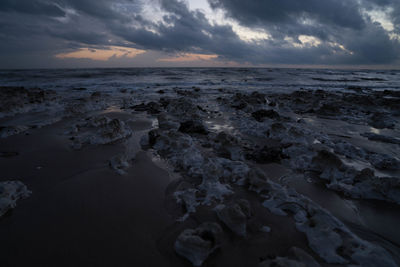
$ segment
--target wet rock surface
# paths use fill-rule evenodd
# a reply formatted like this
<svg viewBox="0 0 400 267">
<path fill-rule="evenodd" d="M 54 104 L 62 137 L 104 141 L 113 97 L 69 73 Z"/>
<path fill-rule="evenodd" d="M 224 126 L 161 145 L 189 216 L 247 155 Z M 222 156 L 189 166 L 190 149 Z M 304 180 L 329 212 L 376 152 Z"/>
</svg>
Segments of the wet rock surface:
<svg viewBox="0 0 400 267">
<path fill-rule="evenodd" d="M 221 227 L 216 223 L 204 223 L 194 229 L 187 229 L 182 232 L 178 237 L 175 243 L 174 247 L 176 252 L 180 255 L 188 260 L 195 266 L 201 266 L 208 257 L 211 254 L 217 249 L 219 248 L 219 237 L 222 233 Z"/>
<path fill-rule="evenodd" d="M 235 203 L 230 204 L 226 205 L 222 204 L 216 206 L 216 212 L 219 219 L 232 231 L 239 236 L 246 237 L 246 228 L 247 220 L 250 216 L 250 204 L 247 200 L 241 199 L 243 200 L 239 200 Z"/>
<path fill-rule="evenodd" d="M 110 168 L 117 172 L 118 174 L 122 175 L 126 174 L 126 170 L 130 167 L 131 163 L 134 159 L 132 158 L 130 158 L 126 155 L 118 155 L 113 157 L 109 160 L 109 164 Z"/>
<path fill-rule="evenodd" d="M 350 88 L 346 91 L 302 90 L 288 93 L 254 92 L 245 93 L 237 90 L 220 89 L 215 93 L 203 94 L 206 89 L 162 89 L 138 97 L 123 89 L 121 98 L 110 105 L 106 94 L 84 90 L 70 90 L 80 95 L 64 101 L 61 108 L 72 125 L 66 133 L 75 149 L 79 150 L 88 145 L 108 145 L 127 140 L 135 133 L 129 123 L 128 116 L 143 116 L 153 121 L 152 126 L 140 133 L 140 147 L 164 162 L 178 178 L 165 195 L 173 209 L 172 215 L 177 223 L 171 228 L 180 230 L 172 234 L 174 251 L 195 266 L 215 264 L 233 244 L 239 248 L 249 247 L 266 242 L 276 243 L 278 248 L 269 254 L 267 247 L 254 258 L 256 262 L 260 259 L 260 266 L 333 266 L 337 265 L 372 266 L 396 266 L 391 247 L 382 242 L 356 235 L 351 227 L 339 219 L 324 207 L 330 205 L 307 196 L 308 192 L 319 190 L 333 199 L 351 202 L 355 199 L 367 205 L 372 200 L 396 206 L 400 205 L 399 150 L 400 139 L 398 122 L 400 95 L 394 91 L 376 91 L 365 88 Z M 26 99 L 26 105 L 45 103 L 53 98 L 52 93 L 28 92 L 23 88 L 11 93 L 4 88 L 5 95 L 13 95 L 5 107 L 6 112 L 21 109 L 13 99 Z M 24 184 L 12 183 L 2 186 L 9 196 L 1 204 L 4 211 L 15 207 L 15 201 L 30 195 Z M 103 163 L 125 178 L 132 164 L 133 155 L 115 153 Z M 5 139 L 33 129 L 25 126 L 5 125 L 0 128 L 0 136 Z M 312 186 L 312 190 L 299 192 L 294 189 L 296 184 Z M 112 117 L 123 109 L 125 117 Z M 297 238 L 284 237 L 286 230 Z M 7 158 L 7 153 L 0 157 Z"/>
<path fill-rule="evenodd" d="M 70 132 L 71 137 L 70 138 L 73 142 L 72 146 L 74 149 L 78 149 L 82 148 L 82 146 L 90 144 L 91 145 L 100 145 L 109 144 L 129 137 L 132 133 L 131 129 L 122 121 L 118 119 L 111 119 L 105 116 L 98 116 L 89 118 L 73 126 L 72 130 Z"/>
<path fill-rule="evenodd" d="M 259 164 L 283 164 L 296 173 L 311 174 L 324 182 L 327 188 L 351 198 L 362 199 L 377 199 L 399 204 L 397 178 L 379 177 L 366 169 L 360 171 L 348 166 L 333 152 L 328 151 L 333 148 L 342 155 L 367 161 L 378 169 L 396 169 L 398 163 L 396 158 L 363 150 L 306 127 L 306 122 L 282 116 L 276 111 L 264 108 L 272 102 L 277 108 L 283 108 L 279 98 L 287 96 L 270 96 L 254 93 L 249 95 L 237 94 L 232 97 L 233 102 L 222 98 L 216 100 L 223 106 L 237 111 L 241 114 L 231 119 L 234 126 L 240 131 L 234 135 L 221 131 L 215 133 L 206 130 L 202 121 L 208 113 L 206 109 L 200 110 L 187 98 L 161 100 L 166 113 L 158 117 L 159 128 L 149 132 L 146 138 L 147 147 L 154 149 L 160 156 L 166 159 L 181 174 L 186 185 L 174 192 L 174 200 L 183 207 L 183 215 L 177 219 L 181 222 L 189 220 L 201 210 L 213 210 L 224 229 L 238 238 L 248 237 L 254 235 L 254 230 L 248 230 L 248 224 L 252 225 L 251 204 L 245 199 L 240 198 L 239 187 L 257 193 L 263 206 L 273 214 L 293 217 L 296 229 L 305 234 L 309 246 L 320 259 L 316 260 L 300 249 L 294 249 L 296 256 L 275 258 L 261 263 L 267 266 L 278 264 L 285 266 L 319 266 L 319 260 L 329 264 L 356 264 L 363 265 L 383 257 L 385 266 L 395 266 L 395 263 L 385 249 L 361 239 L 351 232 L 345 225 L 324 209 L 308 198 L 267 178 L 264 172 L 253 166 L 251 162 Z M 331 95 L 325 92 L 300 92 L 292 93 L 295 98 L 293 105 L 301 109 L 299 113 L 310 112 L 310 107 L 319 101 L 319 108 L 311 112 L 319 116 L 339 118 L 348 121 L 346 108 L 339 108 L 331 102 L 324 103 Z M 205 246 L 200 258 L 190 249 L 182 249 L 183 240 L 190 240 L 195 235 L 194 229 L 187 229 L 184 235 L 178 236 L 177 241 L 180 252 L 178 254 L 188 259 L 196 266 L 203 263 L 213 246 L 205 245 L 204 240 L 195 238 L 198 242 L 195 246 Z M 257 131 L 257 138 L 262 138 L 270 144 L 261 146 L 251 140 L 252 133 Z M 370 104 L 371 98 L 358 100 L 366 106 Z M 184 112 L 189 112 L 195 119 L 188 119 Z M 356 123 L 362 123 L 357 116 Z M 245 125 L 241 132 L 241 124 Z M 272 232 L 270 227 L 266 233 Z"/>
<path fill-rule="evenodd" d="M 280 116 L 276 111 L 272 110 L 265 110 L 264 109 L 256 111 L 251 114 L 257 121 L 261 122 L 265 119 L 263 118 L 275 119 L 275 120 L 280 118 Z"/>
<path fill-rule="evenodd" d="M 288 267 L 319 267 L 320 265 L 313 257 L 301 249 L 296 247 L 292 247 L 288 252 L 288 256 L 286 257 L 275 257 L 277 258 L 269 259 L 265 260 L 259 264 L 259 267 L 271 267 L 275 266 Z"/>
<path fill-rule="evenodd" d="M 135 105 L 131 107 L 130 108 L 136 111 L 146 111 L 151 114 L 156 114 L 160 113 L 160 106 L 158 103 L 152 102 L 150 102 L 146 104 L 143 103 L 138 105 Z"/>
<path fill-rule="evenodd" d="M 17 201 L 28 197 L 32 194 L 31 193 L 23 183 L 19 181 L 3 181 L 5 182 L 0 182 L 0 217 L 7 213 L 10 210 L 16 207 L 17 205 Z"/>
<path fill-rule="evenodd" d="M 196 120 L 195 121 L 191 120 L 189 121 L 187 121 L 180 123 L 179 131 L 185 133 L 190 133 L 207 134 L 208 132 L 208 130 L 206 128 L 200 121 Z"/>
<path fill-rule="evenodd" d="M 3 113 L 8 114 L 6 113 L 18 112 L 22 111 L 30 106 L 32 106 L 46 102 L 54 101 L 56 98 L 56 92 L 48 90 L 43 90 L 39 88 L 29 88 L 29 89 L 22 87 L 0 87 L 0 114 Z"/>
</svg>

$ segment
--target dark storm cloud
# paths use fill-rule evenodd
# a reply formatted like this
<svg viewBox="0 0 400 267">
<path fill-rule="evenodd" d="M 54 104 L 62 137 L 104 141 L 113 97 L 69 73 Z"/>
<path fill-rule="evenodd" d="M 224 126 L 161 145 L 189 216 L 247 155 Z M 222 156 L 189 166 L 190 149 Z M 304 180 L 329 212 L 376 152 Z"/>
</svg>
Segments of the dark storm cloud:
<svg viewBox="0 0 400 267">
<path fill-rule="evenodd" d="M 284 23 L 289 24 L 298 23 L 298 21 L 307 18 L 316 20 L 322 23 L 334 24 L 343 27 L 356 28 L 358 29 L 364 27 L 364 21 L 358 10 L 359 7 L 355 1 L 347 0 L 304 0 L 302 1 L 290 0 L 270 1 L 260 0 L 245 1 L 237 0 L 210 0 L 210 3 L 213 8 L 222 8 L 227 11 L 228 15 L 235 18 L 243 23 L 247 25 L 258 25 L 262 26 L 271 23 L 280 24 Z"/>
<path fill-rule="evenodd" d="M 136 29 L 130 28 L 123 25 L 114 25 L 113 32 L 124 39 L 134 43 L 140 48 L 159 50 L 167 52 L 186 52 L 197 53 L 216 54 L 222 59 L 239 61 L 240 62 L 252 61 L 259 56 L 259 47 L 245 42 L 233 31 L 231 26 L 221 25 L 211 25 L 202 12 L 198 11 L 190 11 L 185 3 L 173 0 L 162 0 L 161 7 L 169 14 L 164 16 L 164 20 L 168 24 L 156 23 L 147 26 L 152 29 L 147 30 L 142 28 Z"/>
<path fill-rule="evenodd" d="M 376 23 L 372 22 L 367 15 L 362 13 L 363 9 L 371 10 L 377 8 L 392 8 L 393 12 L 390 15 L 395 26 L 399 24 L 400 4 L 399 0 L 367 0 L 363 1 L 343 0 L 309 0 L 299 1 L 291 0 L 271 1 L 257 0 L 251 1 L 229 0 L 209 0 L 211 6 L 215 9 L 222 9 L 230 17 L 238 21 L 243 25 L 260 27 L 269 31 L 275 40 L 290 36 L 296 39 L 300 35 L 307 35 L 317 37 L 323 41 L 321 47 L 325 46 L 325 49 L 311 49 L 315 52 L 309 55 L 313 58 L 319 55 L 321 63 L 372 64 L 388 64 L 396 62 L 399 58 L 400 53 L 398 40 L 390 39 L 388 32 Z M 336 54 L 340 51 L 329 49 L 333 42 L 342 45 L 351 52 L 346 56 Z M 293 54 L 296 48 L 289 52 L 295 57 L 305 57 L 306 49 Z M 271 48 L 279 50 L 278 47 Z M 328 57 L 330 61 L 326 62 Z"/>
<path fill-rule="evenodd" d="M 2 0 L 0 4 L 0 57 L 23 62 L 25 58 L 38 58 L 47 53 L 43 60 L 56 60 L 53 55 L 84 47 L 102 48 L 111 45 L 126 46 L 169 53 L 182 52 L 216 54 L 223 60 L 261 64 L 275 63 L 284 64 L 394 64 L 398 62 L 400 53 L 398 40 L 391 39 L 388 32 L 379 24 L 373 22 L 363 10 L 389 10 L 388 16 L 395 27 L 393 33 L 400 30 L 400 0 L 303 0 L 283 0 L 279 1 L 265 0 L 242 1 L 238 0 L 209 0 L 212 8 L 224 11 L 226 16 L 249 28 L 263 29 L 271 35 L 270 39 L 254 41 L 243 41 L 230 25 L 212 24 L 202 12 L 189 10 L 187 4 L 179 0 L 150 0 L 146 4 L 158 4 L 165 15 L 157 22 L 148 19 L 142 14 L 145 1 L 137 0 L 120 0 L 116 1 L 102 0 Z M 317 46 L 302 45 L 300 35 L 314 36 L 321 41 Z M 6 67 L 4 59 L 1 67 Z"/>
<path fill-rule="evenodd" d="M 52 1 L 46 1 L 24 0 L 2 0 L 0 3 L 0 11 L 11 12 L 18 12 L 30 14 L 42 14 L 48 16 L 62 16 L 66 13 Z"/>
</svg>

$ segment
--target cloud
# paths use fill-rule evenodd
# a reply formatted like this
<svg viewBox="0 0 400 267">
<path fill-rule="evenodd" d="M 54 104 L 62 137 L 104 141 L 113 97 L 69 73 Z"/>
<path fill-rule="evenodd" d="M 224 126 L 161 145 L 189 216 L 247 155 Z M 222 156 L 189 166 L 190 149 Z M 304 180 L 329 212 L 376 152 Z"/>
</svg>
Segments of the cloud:
<svg viewBox="0 0 400 267">
<path fill-rule="evenodd" d="M 372 20 L 363 10 L 367 9 L 371 10 L 384 7 L 392 10 L 390 14 L 393 22 L 397 24 L 400 4 L 397 0 L 368 0 L 364 1 L 348 0 L 328 0 L 324 1 L 314 0 L 297 1 L 293 0 L 270 1 L 258 0 L 247 2 L 236 0 L 209 0 L 211 7 L 223 10 L 227 16 L 236 20 L 243 25 L 250 27 L 259 27 L 263 28 L 272 35 L 274 41 L 264 48 L 276 51 L 285 51 L 293 55 L 292 62 L 307 55 L 309 56 L 311 62 L 319 62 L 323 64 L 389 64 L 398 62 L 400 53 L 398 40 L 391 39 L 389 34 L 383 27 Z M 282 42 L 289 37 L 295 42 L 301 43 L 299 37 L 303 35 L 311 36 L 321 40 L 319 46 L 312 49 L 306 48 L 300 50 L 296 49 L 296 44 L 290 49 L 282 47 Z M 282 57 L 282 63 L 292 63 L 286 58 Z M 343 47 L 342 51 L 338 51 L 336 47 Z"/>
<path fill-rule="evenodd" d="M 211 8 L 203 11 L 190 9 L 186 1 L 198 0 L 111 0 L 2 0 L 0 4 L 0 58 L 0 67 L 5 68 L 18 65 L 31 66 L 62 66 L 68 62 L 81 63 L 84 57 L 104 64 L 129 65 L 130 55 L 135 55 L 135 61 L 147 66 L 146 59 L 154 65 L 175 64 L 186 62 L 198 63 L 213 62 L 217 65 L 233 63 L 259 65 L 268 64 L 316 64 L 320 65 L 351 64 L 400 64 L 400 2 L 396 0 L 283 0 L 279 1 L 267 0 L 242 1 L 238 0 L 208 0 Z M 247 29 L 254 29 L 262 33 L 255 39 L 241 37 Z M 149 51 L 138 56 L 134 52 L 127 54 L 118 49 L 129 51 Z M 220 18 L 216 20 L 211 19 L 213 14 L 219 14 Z M 393 25 L 393 30 L 388 30 L 388 25 Z M 241 32 L 240 37 L 237 30 L 240 25 Z M 376 17 L 383 13 L 385 17 Z M 225 19 L 233 23 L 227 23 Z"/>
<path fill-rule="evenodd" d="M 89 59 L 102 61 L 106 61 L 112 58 L 119 58 L 123 57 L 128 58 L 133 58 L 140 54 L 147 52 L 145 50 L 141 50 L 132 48 L 121 47 L 115 46 L 109 46 L 101 49 L 85 48 L 80 48 L 76 51 L 65 53 L 56 54 L 56 58 L 66 59 L 70 58 L 85 59 Z"/>
<path fill-rule="evenodd" d="M 180 54 L 170 57 L 162 58 L 158 59 L 158 61 L 165 62 L 191 62 L 202 61 L 206 61 L 218 58 L 218 55 L 197 54 L 193 53 L 182 53 L 184 54 Z"/>
<path fill-rule="evenodd" d="M 0 11 L 7 12 L 17 12 L 22 13 L 39 15 L 54 16 L 54 17 L 59 16 L 64 16 L 65 13 L 62 8 L 55 3 L 51 1 L 24 0 L 2 0 L 0 3 Z"/>
<path fill-rule="evenodd" d="M 364 27 L 365 23 L 359 11 L 359 7 L 357 1 L 349 0 L 305 0 L 301 1 L 291 0 L 282 0 L 278 1 L 264 0 L 243 1 L 237 0 L 210 0 L 211 7 L 216 8 L 221 8 L 226 11 L 227 15 L 236 19 L 246 25 L 252 26 L 256 25 L 263 26 L 267 24 L 279 26 L 284 25 L 302 24 L 305 20 L 309 20 L 319 24 L 327 24 L 356 29 L 360 29 Z"/>
</svg>

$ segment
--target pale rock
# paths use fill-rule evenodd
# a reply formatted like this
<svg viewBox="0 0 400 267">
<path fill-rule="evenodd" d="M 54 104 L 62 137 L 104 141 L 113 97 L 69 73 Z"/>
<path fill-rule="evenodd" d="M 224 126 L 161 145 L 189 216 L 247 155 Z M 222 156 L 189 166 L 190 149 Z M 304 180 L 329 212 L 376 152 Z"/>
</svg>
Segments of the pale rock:
<svg viewBox="0 0 400 267">
<path fill-rule="evenodd" d="M 182 232 L 178 237 L 174 246 L 176 253 L 185 258 L 191 262 L 195 266 L 201 266 L 205 260 L 209 257 L 209 255 L 219 248 L 220 244 L 220 237 L 222 233 L 222 229 L 217 223 L 205 222 L 198 227 L 194 229 L 187 229 Z"/>
<path fill-rule="evenodd" d="M 16 207 L 17 203 L 18 200 L 28 198 L 31 194 L 31 193 L 23 183 L 19 181 L 3 181 L 5 182 L 0 182 L 0 217 L 4 215 L 7 211 Z"/>
<path fill-rule="evenodd" d="M 246 231 L 247 221 L 250 215 L 250 203 L 246 200 L 241 200 L 241 202 L 226 205 L 222 204 L 218 205 L 215 209 L 218 217 L 230 230 L 239 236 L 246 237 Z"/>
</svg>

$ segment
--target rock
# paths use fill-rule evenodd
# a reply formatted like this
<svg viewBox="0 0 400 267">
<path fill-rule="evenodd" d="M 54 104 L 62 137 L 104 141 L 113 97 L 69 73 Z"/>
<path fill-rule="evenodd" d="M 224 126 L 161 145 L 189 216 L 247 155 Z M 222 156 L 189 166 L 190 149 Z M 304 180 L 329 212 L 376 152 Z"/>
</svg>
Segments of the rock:
<svg viewBox="0 0 400 267">
<path fill-rule="evenodd" d="M 158 137 L 160 136 L 157 130 L 151 130 L 150 132 L 149 130 L 148 137 L 148 142 L 151 147 L 156 143 Z"/>
<path fill-rule="evenodd" d="M 124 122 L 118 119 L 112 119 L 106 124 L 101 126 L 96 135 L 90 137 L 90 143 L 93 144 L 106 144 L 114 142 L 124 138 L 126 138 L 131 135 L 132 132 L 128 126 L 126 126 Z"/>
<path fill-rule="evenodd" d="M 278 257 L 274 259 L 269 259 L 262 262 L 257 266 L 259 267 L 306 267 L 308 266 L 300 262 L 286 258 L 282 257 Z"/>
<path fill-rule="evenodd" d="M 373 170 L 366 168 L 360 171 L 346 165 L 335 155 L 327 151 L 320 151 L 313 159 L 309 169 L 317 172 L 320 178 L 327 181 L 326 185 L 329 189 L 340 192 L 349 197 L 360 199 L 373 199 L 382 200 L 398 204 L 400 204 L 400 179 L 395 177 L 376 177 Z M 377 164 L 381 162 L 378 160 Z"/>
<path fill-rule="evenodd" d="M 178 204 L 182 204 L 185 208 L 186 213 L 184 215 L 179 221 L 183 221 L 191 214 L 189 213 L 193 213 L 196 211 L 196 207 L 201 204 L 200 203 L 197 199 L 196 195 L 198 192 L 198 190 L 193 188 L 188 188 L 183 190 L 177 191 L 173 194 Z"/>
<path fill-rule="evenodd" d="M 400 92 L 397 90 L 387 90 L 387 89 L 383 91 L 383 95 L 388 96 L 399 98 L 400 98 Z"/>
<path fill-rule="evenodd" d="M 271 228 L 268 226 L 262 226 L 260 230 L 263 232 L 268 233 L 272 232 L 271 231 Z"/>
<path fill-rule="evenodd" d="M 173 118 L 164 113 L 159 115 L 158 114 L 157 120 L 158 118 L 158 127 L 163 130 L 168 130 L 172 129 L 176 130 L 180 127 L 180 123 L 178 122 Z"/>
<path fill-rule="evenodd" d="M 97 99 L 101 97 L 102 95 L 102 93 L 98 91 L 93 92 L 90 96 L 92 99 Z"/>
<path fill-rule="evenodd" d="M 319 267 L 320 265 L 316 262 L 314 258 L 301 249 L 296 247 L 292 247 L 289 251 L 288 256 L 286 257 L 277 257 L 274 259 L 270 259 L 266 260 L 259 264 L 259 267 Z"/>
<path fill-rule="evenodd" d="M 218 156 L 237 161 L 240 160 L 244 160 L 243 153 L 241 146 L 241 143 L 239 139 L 231 135 L 224 132 L 221 132 L 215 137 L 214 141 L 215 143 L 214 148 L 217 152 Z"/>
<path fill-rule="evenodd" d="M 179 129 L 177 129 L 181 132 L 186 133 L 208 134 L 208 130 L 206 128 L 200 121 L 196 120 L 190 120 L 181 123 Z"/>
<path fill-rule="evenodd" d="M 146 111 L 150 114 L 157 114 L 161 112 L 160 110 L 161 108 L 159 104 L 155 102 L 150 102 L 146 104 L 143 103 L 138 105 L 131 106 L 130 108 L 136 111 Z"/>
<path fill-rule="evenodd" d="M 84 122 L 75 126 L 73 131 L 69 133 L 74 135 L 69 139 L 73 140 L 73 149 L 81 149 L 83 145 L 90 144 L 94 145 L 105 144 L 110 144 L 129 137 L 132 133 L 131 129 L 122 121 L 118 119 L 111 119 L 107 117 L 103 116 L 97 116 L 88 119 Z"/>
<path fill-rule="evenodd" d="M 357 92 L 362 92 L 363 90 L 363 88 L 358 86 L 348 86 L 347 89 L 350 90 Z"/>
<path fill-rule="evenodd" d="M 249 202 L 245 200 L 241 200 L 240 202 L 227 205 L 222 204 L 218 205 L 215 209 L 218 217 L 230 230 L 239 236 L 246 237 L 246 230 L 247 220 L 250 216 L 250 206 Z"/>
<path fill-rule="evenodd" d="M 0 126 L 0 138 L 6 138 L 10 136 L 16 135 L 27 131 L 30 128 L 27 126 L 20 125 L 18 126 Z"/>
<path fill-rule="evenodd" d="M 330 103 L 324 103 L 320 108 L 316 110 L 316 113 L 320 115 L 331 116 L 335 116 L 340 115 L 340 110 L 339 105 Z"/>
<path fill-rule="evenodd" d="M 67 102 L 65 106 L 64 107 L 65 114 L 69 116 L 84 116 L 89 113 L 93 111 L 100 110 L 102 110 L 106 108 L 108 104 L 105 97 L 100 97 L 103 95 L 94 93 L 91 96 L 87 97 L 83 97 L 72 99 L 71 101 Z"/>
<path fill-rule="evenodd" d="M 185 258 L 191 262 L 195 266 L 201 266 L 206 259 L 220 246 L 220 237 L 222 233 L 221 227 L 216 223 L 209 222 L 205 222 L 195 229 L 187 229 L 182 232 L 178 237 L 175 243 L 174 247 L 177 254 Z"/>
<path fill-rule="evenodd" d="M 313 170 L 321 172 L 325 171 L 328 169 L 339 169 L 343 167 L 343 163 L 342 162 L 335 154 L 325 150 L 322 150 L 318 152 L 318 153 L 312 160 L 311 166 L 312 170 Z"/>
<path fill-rule="evenodd" d="M 395 125 L 396 121 L 392 118 L 389 115 L 377 112 L 378 113 L 374 113 L 368 120 L 369 125 L 370 125 L 375 128 L 379 129 L 390 128 L 388 129 L 393 129 Z"/>
<path fill-rule="evenodd" d="M 176 93 L 179 95 L 189 97 L 196 98 L 194 97 L 199 97 L 199 94 L 198 93 L 200 89 L 198 90 L 191 91 L 189 90 L 176 90 Z"/>
<path fill-rule="evenodd" d="M 23 183 L 19 181 L 3 181 L 5 182 L 0 182 L 0 217 L 4 215 L 7 211 L 16 207 L 16 204 L 18 200 L 28 198 L 31 194 L 31 193 Z"/>
<path fill-rule="evenodd" d="M 237 93 L 231 98 L 233 99 L 226 99 L 225 102 L 229 103 L 234 108 L 239 110 L 247 108 L 253 109 L 256 106 L 262 105 L 267 103 L 266 98 L 265 100 L 265 95 L 257 92 L 252 92 L 254 93 L 248 94 Z"/>
<path fill-rule="evenodd" d="M 55 99 L 55 92 L 50 90 L 43 90 L 39 88 L 33 88 L 27 89 L 23 87 L 6 87 L 0 86 L 0 114 L 2 113 L 7 114 L 11 113 L 26 112 L 32 107 L 36 105 L 51 101 Z"/>
<path fill-rule="evenodd" d="M 400 168 L 400 161 L 395 158 L 389 156 L 384 154 L 371 154 L 373 155 L 369 155 L 369 160 L 374 167 L 381 170 L 399 170 Z"/>
<path fill-rule="evenodd" d="M 299 248 L 295 247 L 291 247 L 288 254 L 289 257 L 297 260 L 303 263 L 308 267 L 318 267 L 321 265 L 317 262 L 316 262 L 314 258 L 303 250 Z"/>
<path fill-rule="evenodd" d="M 18 152 L 10 151 L 1 151 L 0 153 L 0 157 L 4 158 L 8 158 L 18 156 L 19 154 Z"/>
<path fill-rule="evenodd" d="M 299 194 L 292 188 L 285 188 L 278 184 L 269 181 L 269 193 L 266 199 L 263 203 L 263 206 L 269 209 L 274 214 L 285 216 L 291 215 L 296 223 L 296 227 L 299 231 L 304 232 L 308 240 L 309 247 L 322 258 L 326 262 L 332 264 L 350 264 L 349 260 L 362 266 L 397 266 L 388 252 L 381 247 L 363 240 L 354 234 L 341 222 L 324 209 L 306 197 Z"/>
<path fill-rule="evenodd" d="M 360 135 L 369 139 L 369 140 L 382 142 L 387 143 L 395 144 L 400 145 L 400 139 L 398 138 L 393 137 L 385 135 L 383 135 L 372 133 L 362 133 L 364 134 L 360 134 Z"/>
<path fill-rule="evenodd" d="M 126 174 L 126 170 L 130 167 L 130 165 L 126 156 L 124 155 L 113 156 L 109 161 L 109 164 L 110 168 L 111 168 L 119 174 L 122 175 Z M 132 159 L 128 160 L 131 161 Z"/>
<path fill-rule="evenodd" d="M 275 119 L 279 119 L 280 117 L 280 115 L 275 111 L 271 109 L 269 110 L 262 109 L 257 111 L 256 111 L 252 113 L 253 119 L 254 117 L 257 121 L 261 122 L 265 119 L 263 118 Z"/>
<path fill-rule="evenodd" d="M 180 119 L 183 120 L 191 120 L 201 118 L 200 111 L 197 107 L 197 104 L 194 104 L 192 100 L 186 97 L 180 97 L 182 98 L 174 99 L 160 99 L 160 101 L 165 107 L 168 113 L 169 114 L 175 116 Z"/>
<path fill-rule="evenodd" d="M 272 147 L 264 146 L 264 147 L 251 152 L 246 155 L 246 158 L 253 160 L 258 163 L 265 164 L 275 162 L 275 163 L 279 163 L 283 157 L 285 157 L 282 152 L 282 148 L 278 147 Z"/>
</svg>

